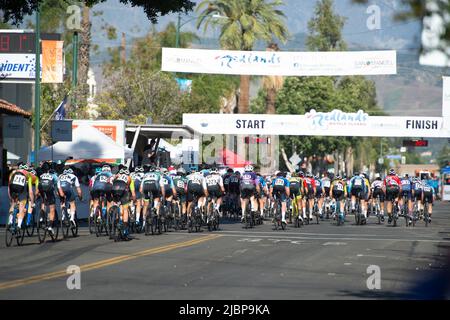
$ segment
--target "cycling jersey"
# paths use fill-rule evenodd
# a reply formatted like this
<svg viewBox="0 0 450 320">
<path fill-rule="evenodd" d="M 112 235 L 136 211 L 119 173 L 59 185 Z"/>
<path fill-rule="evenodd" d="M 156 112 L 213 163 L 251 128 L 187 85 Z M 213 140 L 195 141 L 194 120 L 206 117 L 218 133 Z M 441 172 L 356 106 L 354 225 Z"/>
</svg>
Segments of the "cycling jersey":
<svg viewBox="0 0 450 320">
<path fill-rule="evenodd" d="M 130 200 L 130 192 L 134 192 L 135 190 L 134 182 L 129 175 L 120 173 L 115 175 L 112 179 L 112 194 L 114 202 L 119 202 L 123 205 L 129 204 Z"/>
<path fill-rule="evenodd" d="M 397 198 L 399 195 L 401 183 L 400 178 L 394 175 L 390 175 L 385 178 L 384 183 L 384 184 L 386 188 L 386 199 L 387 201 L 391 201 Z"/>
<path fill-rule="evenodd" d="M 359 176 L 355 176 L 350 180 L 349 189 L 351 195 L 356 196 L 360 195 L 360 196 L 365 194 L 365 190 L 366 186 L 365 182 L 363 178 Z"/>
<path fill-rule="evenodd" d="M 134 184 L 136 192 L 136 198 L 139 199 L 141 198 L 140 190 L 140 186 L 142 181 L 144 177 L 144 173 L 142 172 L 134 172 L 130 174 L 131 179 L 134 181 Z"/>
<path fill-rule="evenodd" d="M 301 183 L 302 183 L 301 179 L 297 177 L 292 177 L 294 178 L 289 179 L 290 189 L 290 193 L 291 197 L 298 196 L 301 194 Z"/>
<path fill-rule="evenodd" d="M 331 185 L 330 187 L 332 191 L 332 195 L 334 199 L 339 200 L 337 201 L 342 200 L 345 193 L 345 191 L 346 185 L 344 181 L 340 180 L 334 180 Z"/>
<path fill-rule="evenodd" d="M 73 191 L 73 187 L 80 188 L 80 186 L 78 178 L 73 174 L 63 174 L 58 177 L 58 180 L 57 185 L 58 189 L 61 188 L 67 200 L 67 201 L 71 202 L 75 201 L 75 194 Z"/>
<path fill-rule="evenodd" d="M 322 195 L 322 181 L 319 179 L 315 180 L 314 180 L 316 188 L 316 197 L 321 197 Z"/>
<path fill-rule="evenodd" d="M 238 175 L 236 174 L 232 174 L 230 177 L 229 187 L 229 191 L 230 193 L 239 194 L 240 188 L 240 179 Z"/>
<path fill-rule="evenodd" d="M 372 190 L 372 198 L 375 199 L 379 198 L 381 202 L 384 202 L 385 198 L 385 194 L 383 190 L 384 182 L 381 180 L 375 180 L 372 184 L 371 186 Z"/>
<path fill-rule="evenodd" d="M 316 191 L 315 188 L 315 180 L 312 178 L 305 177 L 303 180 L 303 188 L 305 193 L 305 197 L 308 197 L 309 199 L 313 198 L 314 195 Z"/>
<path fill-rule="evenodd" d="M 430 184 L 425 181 L 422 181 L 422 185 L 423 195 L 424 201 L 426 201 L 431 204 L 433 203 L 434 198 L 435 194 L 435 190 Z"/>
<path fill-rule="evenodd" d="M 164 187 L 166 197 L 169 197 L 173 195 L 173 190 L 174 186 L 172 177 L 168 175 L 164 175 L 162 178 L 162 182 Z"/>
<path fill-rule="evenodd" d="M 143 178 L 141 182 L 141 188 L 143 192 L 144 198 L 144 199 L 148 201 L 151 197 L 155 198 L 159 198 L 161 195 L 161 191 L 164 187 L 163 181 L 162 180 L 161 173 L 154 171 L 155 172 L 151 172 L 145 173 Z"/>
<path fill-rule="evenodd" d="M 194 196 L 198 198 L 203 197 L 204 195 L 204 190 L 207 189 L 205 178 L 201 173 L 196 172 L 187 176 L 187 181 L 188 185 L 187 190 L 188 194 L 187 195 L 187 201 L 190 201 L 189 202 L 194 200 Z"/>
<path fill-rule="evenodd" d="M 28 199 L 28 191 L 32 184 L 32 180 L 29 174 L 26 170 L 15 170 L 10 174 L 9 181 L 9 188 L 10 194 L 13 199 L 16 198 L 20 201 L 24 201 Z"/>
<path fill-rule="evenodd" d="M 330 178 L 326 177 L 324 177 L 321 181 L 321 183 L 326 194 L 328 195 L 331 187 L 331 182 Z"/>
<path fill-rule="evenodd" d="M 273 196 L 277 199 L 279 199 L 284 202 L 287 200 L 286 188 L 290 188 L 290 183 L 286 178 L 282 177 L 277 177 L 272 180 L 272 184 Z"/>
<path fill-rule="evenodd" d="M 44 173 L 40 175 L 38 188 L 43 200 L 46 205 L 51 205 L 55 204 L 55 191 L 58 181 L 56 174 Z"/>
<path fill-rule="evenodd" d="M 222 195 L 222 189 L 224 186 L 222 177 L 218 174 L 211 174 L 205 178 L 205 182 L 207 187 L 208 192 L 211 197 L 221 197 Z"/>
</svg>

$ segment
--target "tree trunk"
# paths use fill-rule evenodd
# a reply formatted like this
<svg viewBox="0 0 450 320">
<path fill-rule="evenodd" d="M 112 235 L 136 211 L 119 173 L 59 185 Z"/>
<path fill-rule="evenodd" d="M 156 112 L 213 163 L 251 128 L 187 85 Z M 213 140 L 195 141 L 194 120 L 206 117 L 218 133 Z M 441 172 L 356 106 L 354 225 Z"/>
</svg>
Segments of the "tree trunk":
<svg viewBox="0 0 450 320">
<path fill-rule="evenodd" d="M 276 96 L 276 91 L 274 88 L 270 88 L 267 93 L 266 100 L 266 113 L 269 114 L 276 114 L 275 104 Z"/>
<path fill-rule="evenodd" d="M 90 11 L 89 7 L 85 6 L 84 5 L 83 9 L 80 39 L 79 56 L 78 81 L 78 93 L 77 102 L 81 107 L 85 107 L 87 104 L 87 100 L 89 93 L 89 87 L 87 83 L 88 77 L 88 73 L 90 65 L 90 57 L 91 35 L 91 24 L 89 15 Z M 77 110 L 77 113 L 79 116 L 82 110 Z"/>
<path fill-rule="evenodd" d="M 250 76 L 248 75 L 241 75 L 240 78 L 240 92 L 238 108 L 238 113 L 242 113 L 244 114 L 249 113 L 249 100 L 250 80 Z"/>
</svg>

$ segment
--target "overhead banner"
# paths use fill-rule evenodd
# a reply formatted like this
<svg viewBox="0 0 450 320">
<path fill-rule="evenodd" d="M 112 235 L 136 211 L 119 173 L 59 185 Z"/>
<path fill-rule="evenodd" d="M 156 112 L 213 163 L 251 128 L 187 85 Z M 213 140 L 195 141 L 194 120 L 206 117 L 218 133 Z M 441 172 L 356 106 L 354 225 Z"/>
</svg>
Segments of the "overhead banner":
<svg viewBox="0 0 450 320">
<path fill-rule="evenodd" d="M 42 40 L 42 83 L 63 83 L 63 41 Z"/>
<path fill-rule="evenodd" d="M 0 54 L 0 80 L 16 79 L 27 80 L 34 80 L 35 76 L 35 54 Z"/>
<path fill-rule="evenodd" d="M 339 110 L 323 113 L 312 110 L 305 115 L 277 115 L 255 114 L 183 114 L 183 123 L 201 134 L 261 135 L 328 136 L 394 137 L 418 137 L 429 138 L 450 137 L 450 131 L 443 126 L 443 117 L 406 117 L 370 116 L 362 110 L 355 113 L 346 113 Z"/>
<path fill-rule="evenodd" d="M 162 71 L 175 72 L 221 74 L 237 75 L 282 76 L 333 76 L 356 75 L 391 75 L 397 73 L 396 51 L 358 51 L 336 52 L 289 52 L 255 51 L 206 50 L 197 49 L 162 48 Z"/>
</svg>

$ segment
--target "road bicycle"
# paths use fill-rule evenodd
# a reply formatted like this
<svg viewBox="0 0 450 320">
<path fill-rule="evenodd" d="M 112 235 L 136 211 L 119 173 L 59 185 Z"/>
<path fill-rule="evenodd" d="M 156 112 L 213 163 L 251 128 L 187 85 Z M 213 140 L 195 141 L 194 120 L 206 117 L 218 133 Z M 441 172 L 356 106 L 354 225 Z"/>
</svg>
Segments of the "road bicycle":
<svg viewBox="0 0 450 320">
<path fill-rule="evenodd" d="M 18 246 L 22 246 L 25 234 L 25 229 L 18 226 L 18 222 L 19 206 L 19 202 L 16 197 L 13 201 L 14 201 L 13 211 L 9 213 L 8 222 L 6 226 L 5 238 L 6 246 L 10 247 L 15 237 Z M 28 209 L 23 209 L 26 210 Z M 23 221 L 22 224 L 23 226 Z"/>
<path fill-rule="evenodd" d="M 45 243 L 46 238 L 48 234 L 53 242 L 57 242 L 59 234 L 59 230 L 61 226 L 58 216 L 57 209 L 55 205 L 55 214 L 53 222 L 50 219 L 50 212 L 47 199 L 45 193 L 41 197 L 41 201 L 43 202 L 43 206 L 39 211 L 39 215 L 37 219 L 37 227 L 36 227 L 39 243 Z M 52 229 L 52 231 L 49 230 L 50 226 Z"/>
<path fill-rule="evenodd" d="M 275 211 L 273 221 L 275 229 L 275 230 L 279 230 L 280 228 L 283 230 L 287 229 L 286 228 L 286 223 L 282 221 L 282 204 L 281 197 L 275 195 L 276 199 L 275 200 Z"/>
<path fill-rule="evenodd" d="M 71 231 L 73 237 L 77 237 L 78 235 L 78 225 L 79 225 L 77 216 L 77 212 L 75 211 L 73 220 L 71 219 L 70 204 L 70 203 L 67 199 L 67 197 L 64 197 L 61 201 L 61 228 L 64 240 L 65 238 L 66 240 L 69 236 L 69 231 Z"/>
<path fill-rule="evenodd" d="M 207 223 L 208 231 L 216 231 L 219 229 L 220 217 L 218 210 L 215 207 L 217 201 L 217 197 L 208 197 L 207 202 L 206 215 L 207 213 Z"/>
</svg>

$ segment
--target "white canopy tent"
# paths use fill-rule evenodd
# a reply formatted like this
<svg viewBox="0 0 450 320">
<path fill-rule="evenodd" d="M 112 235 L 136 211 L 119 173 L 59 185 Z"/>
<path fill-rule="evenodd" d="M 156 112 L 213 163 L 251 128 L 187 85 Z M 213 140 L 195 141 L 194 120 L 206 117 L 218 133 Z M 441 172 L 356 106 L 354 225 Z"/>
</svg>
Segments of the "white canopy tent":
<svg viewBox="0 0 450 320">
<path fill-rule="evenodd" d="M 52 160 L 64 160 L 72 156 L 74 160 L 87 159 L 119 159 L 123 160 L 134 157 L 131 149 L 120 145 L 104 134 L 95 128 L 91 126 L 83 124 L 74 129 L 72 133 L 72 141 L 68 142 L 58 142 L 51 146 L 44 147 L 39 151 L 38 156 L 39 161 Z"/>
</svg>

